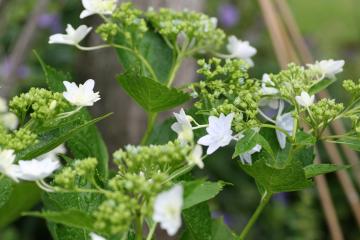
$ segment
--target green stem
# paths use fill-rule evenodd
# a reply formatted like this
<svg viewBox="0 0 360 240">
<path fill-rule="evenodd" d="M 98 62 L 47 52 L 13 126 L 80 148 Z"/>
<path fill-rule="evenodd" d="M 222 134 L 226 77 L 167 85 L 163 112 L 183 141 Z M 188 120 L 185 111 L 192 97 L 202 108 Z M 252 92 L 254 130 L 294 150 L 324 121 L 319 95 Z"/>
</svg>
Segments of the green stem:
<svg viewBox="0 0 360 240">
<path fill-rule="evenodd" d="M 182 61 L 182 55 L 179 55 L 176 59 L 175 63 L 172 68 L 170 73 L 169 76 L 167 83 L 167 87 L 170 87 L 172 84 L 175 78 L 176 74 L 178 70 L 181 65 Z"/>
<path fill-rule="evenodd" d="M 151 227 L 147 237 L 146 240 L 151 240 L 152 239 L 156 229 L 157 223 L 153 223 Z"/>
<path fill-rule="evenodd" d="M 186 173 L 187 173 L 193 169 L 195 165 L 193 164 L 189 165 L 186 165 L 177 170 L 171 175 L 169 177 L 165 182 L 168 182 Z"/>
<path fill-rule="evenodd" d="M 140 218 L 139 216 L 136 222 L 136 240 L 143 240 L 143 228 L 141 216 Z"/>
<path fill-rule="evenodd" d="M 262 196 L 262 198 L 256 210 L 252 216 L 251 217 L 249 221 L 246 225 L 244 229 L 242 231 L 239 237 L 239 240 L 244 240 L 247 235 L 255 223 L 269 201 L 272 195 L 271 193 L 265 192 Z"/>
<path fill-rule="evenodd" d="M 149 113 L 148 115 L 148 119 L 147 128 L 145 133 L 141 141 L 141 145 L 145 145 L 147 142 L 149 138 L 151 133 L 152 133 L 154 126 L 157 115 L 157 113 Z"/>
</svg>

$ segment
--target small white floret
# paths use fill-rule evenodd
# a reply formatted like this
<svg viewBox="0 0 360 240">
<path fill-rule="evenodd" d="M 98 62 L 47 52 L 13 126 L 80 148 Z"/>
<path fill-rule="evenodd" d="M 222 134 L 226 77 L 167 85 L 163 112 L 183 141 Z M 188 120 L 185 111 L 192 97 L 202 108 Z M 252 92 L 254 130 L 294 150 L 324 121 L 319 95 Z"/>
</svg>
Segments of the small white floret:
<svg viewBox="0 0 360 240">
<path fill-rule="evenodd" d="M 66 30 L 66 34 L 60 34 L 60 33 L 50 36 L 49 40 L 49 44 L 61 44 L 74 45 L 78 45 L 88 34 L 92 29 L 91 27 L 87 27 L 86 25 L 82 25 L 75 29 L 69 24 L 68 23 Z"/>
<path fill-rule="evenodd" d="M 61 165 L 59 161 L 48 158 L 47 159 L 39 160 L 35 159 L 27 161 L 20 160 L 18 164 L 20 169 L 20 173 L 19 178 L 23 180 L 31 181 L 35 181 L 42 180 L 49 176 L 56 170 L 61 167 Z"/>
<path fill-rule="evenodd" d="M 0 150 L 0 173 L 1 173 L 15 181 L 18 182 L 19 172 L 19 167 L 15 164 L 14 164 L 16 157 L 14 151 L 15 150 L 7 149 L 3 149 L 5 150 Z"/>
<path fill-rule="evenodd" d="M 256 49 L 250 45 L 248 41 L 243 41 L 238 39 L 234 36 L 230 36 L 228 39 L 227 49 L 232 57 L 242 59 L 248 63 L 250 67 L 254 66 L 254 62 L 252 61 L 252 57 L 257 53 Z"/>
<path fill-rule="evenodd" d="M 171 129 L 177 133 L 179 141 L 183 144 L 194 141 L 193 140 L 193 132 L 191 122 L 191 116 L 186 115 L 185 111 L 182 108 L 179 113 L 174 113 L 174 115 L 177 121 L 176 122 L 172 124 Z"/>
<path fill-rule="evenodd" d="M 316 96 L 312 95 L 310 96 L 307 92 L 303 91 L 302 91 L 300 96 L 296 96 L 295 98 L 298 104 L 306 108 L 311 106 L 314 103 L 315 97 Z"/>
<path fill-rule="evenodd" d="M 183 189 L 182 185 L 175 185 L 174 187 L 167 191 L 160 193 L 156 198 L 154 203 L 154 207 L 153 220 L 156 222 L 160 223 L 160 228 L 165 229 L 170 236 L 174 236 L 181 226 L 181 212 L 183 204 Z"/>
<path fill-rule="evenodd" d="M 95 81 L 91 79 L 90 79 L 85 82 L 85 83 L 78 86 L 74 83 L 72 81 L 72 83 L 65 81 L 63 82 L 67 91 L 63 93 L 64 98 L 72 104 L 79 107 L 91 106 L 100 99 L 100 97 L 99 92 L 94 92 Z"/>
<path fill-rule="evenodd" d="M 336 74 L 337 74 L 343 71 L 343 67 L 345 63 L 345 61 L 343 60 L 336 60 L 330 59 L 328 60 L 316 61 L 315 64 L 307 64 L 308 68 L 312 70 L 319 73 L 322 77 L 321 78 L 327 77 L 328 78 L 334 78 Z"/>
<path fill-rule="evenodd" d="M 117 0 L 82 0 L 83 7 L 86 8 L 81 12 L 80 17 L 82 19 L 87 17 L 91 15 L 97 14 L 102 15 L 111 15 L 115 9 L 116 7 Z"/>
<path fill-rule="evenodd" d="M 234 113 L 231 113 L 226 116 L 225 117 L 222 113 L 219 117 L 211 116 L 209 118 L 209 125 L 206 129 L 206 130 L 208 134 L 202 137 L 198 140 L 198 144 L 206 146 L 208 146 L 207 153 L 209 155 L 215 152 L 218 148 L 226 146 L 230 143 L 233 138 L 232 133 L 231 126 L 234 115 Z"/>
</svg>

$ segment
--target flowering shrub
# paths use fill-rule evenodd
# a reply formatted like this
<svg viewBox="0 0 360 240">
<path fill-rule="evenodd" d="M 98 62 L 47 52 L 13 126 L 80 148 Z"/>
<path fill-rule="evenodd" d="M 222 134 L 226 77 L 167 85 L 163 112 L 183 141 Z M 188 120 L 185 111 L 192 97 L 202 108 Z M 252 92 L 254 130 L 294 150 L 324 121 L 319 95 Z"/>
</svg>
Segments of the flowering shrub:
<svg viewBox="0 0 360 240">
<path fill-rule="evenodd" d="M 225 33 L 217 27 L 217 19 L 192 11 L 177 12 L 167 9 L 140 11 L 127 2 L 117 6 L 115 0 L 82 0 L 84 9 L 79 18 L 96 14 L 105 21 L 95 30 L 104 41 L 103 45 L 87 47 L 80 44 L 93 28 L 82 25 L 77 28 L 67 25 L 66 34 L 57 34 L 50 36 L 49 43 L 71 45 L 81 50 L 88 51 L 111 47 L 116 50 L 125 72 L 116 78 L 119 84 L 148 114 L 148 128 L 139 146 L 129 145 L 115 152 L 112 159 L 116 166 L 115 171 L 109 170 L 106 146 L 94 124 L 110 114 L 92 119 L 86 109 L 101 100 L 100 92 L 96 92 L 95 81 L 90 79 L 79 85 L 72 82 L 69 75 L 51 68 L 38 57 L 43 69 L 48 89 L 31 88 L 28 92 L 15 97 L 7 104 L 4 99 L 0 101 L 0 186 L 0 207 L 6 206 L 15 199 L 20 202 L 15 214 L 2 209 L 1 218 L 6 222 L 12 221 L 21 211 L 24 215 L 45 218 L 54 239 L 154 239 L 157 226 L 163 229 L 171 236 L 177 234 L 184 239 L 244 239 L 273 194 L 301 190 L 312 186 L 312 178 L 318 175 L 339 170 L 347 167 L 314 163 L 314 145 L 320 141 L 328 141 L 347 145 L 359 151 L 360 122 L 359 117 L 360 83 L 350 80 L 344 81 L 344 88 L 353 98 L 347 106 L 332 99 L 316 99 L 314 95 L 336 81 L 336 75 L 342 71 L 344 61 L 325 60 L 303 66 L 289 64 L 288 68 L 278 73 L 264 74 L 261 80 L 250 76 L 247 70 L 255 65 L 251 58 L 258 52 L 246 41 L 242 41 L 233 36 L 226 38 Z M 204 168 L 208 156 L 228 145 L 234 147 L 233 159 L 239 163 L 239 169 L 253 177 L 262 199 L 259 206 L 239 236 L 234 233 L 221 221 L 212 220 L 206 202 L 220 193 L 225 183 L 194 179 L 190 173 L 193 168 Z M 198 63 L 201 80 L 179 88 L 172 87 L 177 71 L 184 59 L 189 57 L 199 58 Z M 192 100 L 194 105 L 186 111 L 182 109 L 171 118 L 172 125 L 164 124 L 160 126 L 166 137 L 158 140 L 154 126 L 158 113 L 172 109 Z M 349 119 L 352 123 L 352 129 L 342 135 L 323 135 L 324 131 L 334 120 Z M 38 196 L 38 189 L 35 184 L 41 189 L 44 209 L 38 212 L 26 212 L 38 198 L 34 197 L 31 204 L 26 197 L 30 195 Z M 228 54 L 218 52 L 225 46 Z M 30 182 L 27 188 L 21 187 L 24 182 Z M 172 130 L 178 137 L 173 139 Z"/>
</svg>

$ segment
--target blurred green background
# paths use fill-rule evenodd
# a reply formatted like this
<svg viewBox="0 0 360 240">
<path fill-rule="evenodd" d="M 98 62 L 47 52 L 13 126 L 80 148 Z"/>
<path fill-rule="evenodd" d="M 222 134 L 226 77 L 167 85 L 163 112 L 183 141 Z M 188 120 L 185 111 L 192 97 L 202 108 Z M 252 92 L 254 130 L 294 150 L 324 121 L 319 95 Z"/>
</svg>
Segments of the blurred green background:
<svg viewBox="0 0 360 240">
<path fill-rule="evenodd" d="M 48 64 L 62 70 L 71 72 L 75 79 L 81 81 L 94 72 L 110 81 L 96 79 L 103 96 L 109 99 L 110 104 L 94 110 L 94 114 L 109 111 L 120 112 L 121 118 L 115 119 L 110 131 L 108 125 L 99 125 L 109 145 L 110 152 L 133 140 L 131 128 L 125 133 L 123 129 L 130 122 L 126 109 L 128 103 L 125 97 L 123 102 L 111 104 L 111 100 L 124 93 L 119 89 L 110 91 L 107 85 L 121 69 L 111 57 L 107 58 L 100 53 L 88 54 L 67 46 L 47 44 L 49 35 L 64 31 L 67 23 L 75 25 L 83 24 L 96 25 L 99 20 L 95 16 L 80 22 L 79 15 L 82 8 L 80 1 L 68 0 L 51 1 L 41 0 L 0 0 L 0 86 L 4 86 L 0 91 L 1 96 L 10 97 L 32 86 L 42 86 L 42 71 L 31 51 L 35 48 Z M 356 79 L 360 74 L 360 0 L 290 0 L 288 1 L 302 33 L 307 43 L 316 59 L 344 59 L 346 63 L 343 74 L 339 75 L 340 79 Z M 313 188 L 302 192 L 276 195 L 250 234 L 249 239 L 290 240 L 304 239 L 309 240 L 330 239 L 329 233 L 319 200 L 317 189 Z M 220 26 L 228 33 L 249 41 L 257 48 L 258 52 L 254 59 L 256 67 L 251 72 L 252 76 L 260 78 L 263 73 L 279 71 L 279 67 L 268 32 L 258 2 L 253 0 L 221 0 L 223 1 L 209 0 L 203 2 L 201 8 L 209 15 L 218 17 Z M 231 152 L 223 149 L 207 162 L 205 171 L 197 171 L 195 175 L 224 180 L 230 183 L 215 201 L 211 202 L 214 217 L 224 217 L 227 224 L 239 233 L 255 208 L 259 198 L 254 182 L 239 169 L 235 161 L 231 159 Z M 51 238 L 46 228 L 46 223 L 39 219 L 21 218 L 9 226 L 3 227 L 0 231 L 0 240 L 46 240 Z M 346 239 L 355 240 L 360 239 L 360 233 L 346 199 L 335 175 L 330 173 L 327 178 L 340 223 Z M 331 95 L 346 102 L 347 97 L 340 87 L 341 81 L 330 87 Z M 94 45 L 99 40 L 92 35 L 83 45 Z M 145 9 L 152 1 L 135 1 Z M 153 1 L 164 6 L 172 1 Z M 33 31 L 25 32 L 31 21 L 33 25 Z M 322 161 L 328 162 L 326 153 L 322 152 Z M 100 69 L 110 64 L 111 72 Z M 114 138 L 114 132 L 120 137 Z M 92 64 L 87 64 L 91 57 Z M 41 4 L 45 4 L 40 10 Z"/>
</svg>

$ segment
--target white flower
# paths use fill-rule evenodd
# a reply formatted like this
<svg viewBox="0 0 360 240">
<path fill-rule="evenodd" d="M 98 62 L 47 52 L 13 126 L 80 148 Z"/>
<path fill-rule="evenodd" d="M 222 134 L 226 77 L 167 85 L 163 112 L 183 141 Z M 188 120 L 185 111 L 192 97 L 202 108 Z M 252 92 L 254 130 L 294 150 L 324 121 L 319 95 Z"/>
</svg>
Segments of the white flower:
<svg viewBox="0 0 360 240">
<path fill-rule="evenodd" d="M 107 15 L 108 15 L 112 14 L 116 7 L 117 0 L 82 0 L 83 7 L 86 9 L 82 11 L 80 17 L 82 19 L 94 14 Z"/>
<path fill-rule="evenodd" d="M 19 178 L 24 180 L 33 181 L 41 180 L 49 176 L 62 165 L 60 163 L 58 160 L 53 160 L 49 158 L 45 158 L 47 159 L 39 160 L 35 159 L 27 161 L 23 161 L 23 160 L 19 161 L 19 163 L 20 173 Z"/>
<path fill-rule="evenodd" d="M 250 45 L 248 41 L 242 41 L 238 39 L 234 36 L 230 36 L 228 39 L 227 49 L 231 55 L 231 57 L 233 57 L 245 60 L 249 65 L 250 67 L 254 66 L 254 64 L 251 58 L 257 53 L 256 49 Z"/>
<path fill-rule="evenodd" d="M 310 96 L 307 92 L 303 91 L 302 91 L 300 96 L 296 96 L 295 98 L 298 104 L 302 106 L 307 108 L 308 107 L 309 107 L 314 103 L 315 97 L 314 95 Z"/>
<path fill-rule="evenodd" d="M 273 81 L 271 80 L 269 75 L 267 74 L 263 74 L 262 79 L 262 94 L 265 95 L 274 95 L 279 93 L 279 90 L 275 88 L 275 85 Z"/>
<path fill-rule="evenodd" d="M 198 140 L 198 144 L 206 146 L 209 146 L 207 150 L 207 154 L 211 154 L 217 150 L 218 148 L 226 146 L 230 143 L 233 138 L 232 135 L 231 124 L 235 113 L 231 113 L 226 116 L 225 117 L 222 113 L 219 118 L 212 116 L 209 117 L 209 125 L 206 129 L 206 130 L 208 134 L 202 137 Z"/>
<path fill-rule="evenodd" d="M 291 112 L 284 114 L 283 115 L 279 114 L 276 119 L 276 125 L 277 127 L 282 129 L 288 133 L 291 137 L 294 126 L 294 119 Z M 283 149 L 284 149 L 286 145 L 286 134 L 283 132 L 279 130 L 276 130 L 276 133 L 279 144 L 282 150 Z"/>
<path fill-rule="evenodd" d="M 190 154 L 190 155 L 187 160 L 189 164 L 195 164 L 200 168 L 202 169 L 204 166 L 204 164 L 202 160 L 202 155 L 203 151 L 201 146 L 200 145 L 196 145 Z"/>
<path fill-rule="evenodd" d="M 4 113 L 8 111 L 8 108 L 7 103 L 5 99 L 0 97 L 0 113 Z"/>
<path fill-rule="evenodd" d="M 258 144 L 256 146 L 249 151 L 244 153 L 241 156 L 240 154 L 240 159 L 243 164 L 247 163 L 251 165 L 252 163 L 252 159 L 251 155 L 257 152 L 260 152 L 262 148 L 262 146 Z"/>
<path fill-rule="evenodd" d="M 316 61 L 315 64 L 307 64 L 308 68 L 315 71 L 321 74 L 323 79 L 323 77 L 334 78 L 336 74 L 341 72 L 343 71 L 343 67 L 345 63 L 345 61 L 343 60 L 336 60 L 330 59 L 328 60 Z"/>
<path fill-rule="evenodd" d="M 191 122 L 191 116 L 186 115 L 185 111 L 182 108 L 179 113 L 174 113 L 175 119 L 176 117 L 177 122 L 173 123 L 171 127 L 171 129 L 177 133 L 178 134 L 178 138 L 182 144 L 187 144 L 185 143 L 193 141 L 193 132 Z"/>
<path fill-rule="evenodd" d="M 86 25 L 82 25 L 75 29 L 69 24 L 68 23 L 66 30 L 66 34 L 60 34 L 60 33 L 50 36 L 49 40 L 49 44 L 61 44 L 74 45 L 78 45 L 88 34 L 92 29 L 91 27 L 87 27 Z"/>
<path fill-rule="evenodd" d="M 96 92 L 93 91 L 95 83 L 95 81 L 91 79 L 90 79 L 85 82 L 85 83 L 78 86 L 74 83 L 72 81 L 72 83 L 65 81 L 63 82 L 67 91 L 63 93 L 64 98 L 72 104 L 76 106 L 82 107 L 87 106 L 93 106 L 93 104 L 99 100 L 100 100 L 99 92 L 94 93 Z"/>
<path fill-rule="evenodd" d="M 181 226 L 181 211 L 183 204 L 183 189 L 182 185 L 175 185 L 174 187 L 167 191 L 160 193 L 156 198 L 154 203 L 154 207 L 153 220 L 156 222 L 160 223 L 161 228 L 166 230 L 169 235 L 171 236 L 175 235 L 178 230 Z"/>
<path fill-rule="evenodd" d="M 9 113 L 0 114 L 0 121 L 7 129 L 11 130 L 15 130 L 17 128 L 18 124 L 18 119 L 16 115 L 12 113 L 9 112 Z"/>
<path fill-rule="evenodd" d="M 0 173 L 1 173 L 9 177 L 15 181 L 18 182 L 19 171 L 19 167 L 16 165 L 14 163 L 16 157 L 14 153 L 14 150 L 0 150 Z"/>
<path fill-rule="evenodd" d="M 91 232 L 90 235 L 91 240 L 105 240 L 107 239 L 103 237 L 98 235 L 95 233 Z"/>
<path fill-rule="evenodd" d="M 66 149 L 64 144 L 62 144 L 60 145 L 54 149 L 49 152 L 42 155 L 37 158 L 40 160 L 42 160 L 47 158 L 54 159 L 58 159 L 58 154 L 64 154 L 66 153 Z"/>
</svg>

